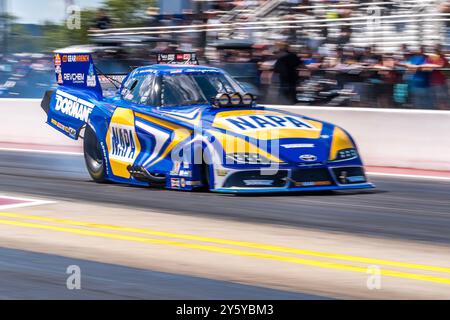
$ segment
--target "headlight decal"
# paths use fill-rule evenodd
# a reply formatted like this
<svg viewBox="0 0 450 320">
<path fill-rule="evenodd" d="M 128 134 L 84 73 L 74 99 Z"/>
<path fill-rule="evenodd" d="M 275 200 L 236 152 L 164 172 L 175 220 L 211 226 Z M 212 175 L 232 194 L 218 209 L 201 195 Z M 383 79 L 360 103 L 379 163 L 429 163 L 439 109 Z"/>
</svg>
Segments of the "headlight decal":
<svg viewBox="0 0 450 320">
<path fill-rule="evenodd" d="M 236 163 L 255 164 L 270 164 L 271 160 L 264 156 L 257 153 L 232 153 L 226 155 L 227 161 L 231 161 L 231 163 Z"/>
<path fill-rule="evenodd" d="M 351 149 L 357 150 L 356 149 L 350 138 L 341 128 L 337 127 L 335 127 L 333 131 L 332 141 L 330 150 L 329 159 L 330 161 L 337 160 L 339 155 L 338 152 L 342 150 L 346 150 Z"/>
<path fill-rule="evenodd" d="M 258 154 L 270 160 L 271 163 L 283 163 L 283 161 L 276 156 L 242 138 L 238 137 L 228 134 L 217 131 L 208 130 L 209 133 L 216 138 L 221 148 L 225 154 L 246 153 L 253 153 Z"/>
</svg>

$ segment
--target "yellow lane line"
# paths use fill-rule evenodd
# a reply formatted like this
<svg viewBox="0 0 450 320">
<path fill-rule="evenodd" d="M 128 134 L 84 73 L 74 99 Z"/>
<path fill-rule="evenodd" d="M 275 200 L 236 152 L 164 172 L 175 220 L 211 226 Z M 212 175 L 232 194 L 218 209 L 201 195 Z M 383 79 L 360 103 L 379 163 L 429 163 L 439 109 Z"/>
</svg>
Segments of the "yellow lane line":
<svg viewBox="0 0 450 320">
<path fill-rule="evenodd" d="M 367 268 L 363 267 L 323 261 L 319 261 L 294 257 L 282 256 L 271 254 L 234 249 L 230 248 L 218 247 L 210 245 L 197 244 L 175 241 L 141 237 L 110 233 L 90 230 L 56 226 L 25 222 L 8 220 L 0 220 L 0 224 L 37 229 L 57 231 L 67 233 L 92 236 L 145 243 L 149 243 L 200 250 L 205 251 L 240 256 L 252 257 L 256 258 L 276 261 L 293 263 L 330 269 L 350 271 L 362 273 L 367 273 Z M 391 270 L 381 269 L 380 274 L 386 276 L 444 284 L 450 284 L 450 278 L 446 278 L 434 276 L 410 273 Z"/>
<path fill-rule="evenodd" d="M 0 212 L 0 216 L 33 220 L 64 224 L 68 225 L 88 227 L 100 229 L 150 235 L 177 239 L 190 240 L 243 247 L 248 248 L 279 252 L 304 255 L 331 259 L 356 262 L 371 264 L 397 267 L 445 273 L 450 273 L 450 268 L 444 267 L 385 260 L 340 254 L 331 253 L 302 249 L 293 248 L 281 246 L 250 242 L 198 236 L 194 235 L 173 233 L 148 229 L 110 225 L 64 219 L 54 218 L 23 214 Z"/>
</svg>

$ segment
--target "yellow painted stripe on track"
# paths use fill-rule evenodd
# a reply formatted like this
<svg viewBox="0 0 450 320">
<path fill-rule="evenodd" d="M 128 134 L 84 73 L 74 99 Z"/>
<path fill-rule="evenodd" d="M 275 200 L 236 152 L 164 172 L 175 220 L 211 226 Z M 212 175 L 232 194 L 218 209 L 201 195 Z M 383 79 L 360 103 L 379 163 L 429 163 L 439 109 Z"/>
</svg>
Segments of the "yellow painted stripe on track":
<svg viewBox="0 0 450 320">
<path fill-rule="evenodd" d="M 240 256 L 252 257 L 256 258 L 276 261 L 293 263 L 324 268 L 357 272 L 362 273 L 367 273 L 367 268 L 363 267 L 323 261 L 319 261 L 294 257 L 282 256 L 271 254 L 228 248 L 219 247 L 208 245 L 188 243 L 170 240 L 166 240 L 133 236 L 73 228 L 39 224 L 35 223 L 7 220 L 0 220 L 0 224 L 37 229 L 57 231 L 68 233 L 92 236 L 145 243 L 148 243 L 180 247 L 218 253 Z M 392 270 L 380 269 L 381 275 L 399 278 L 424 281 L 450 285 L 450 278 L 446 278 L 434 276 L 410 273 Z"/>
<path fill-rule="evenodd" d="M 186 234 L 182 234 L 139 228 L 110 225 L 79 221 L 23 214 L 0 212 L 0 216 L 15 218 L 19 218 L 40 221 L 93 228 L 142 234 L 179 239 L 196 241 L 235 246 L 256 249 L 278 252 L 311 256 L 339 260 L 379 265 L 398 267 L 412 269 L 429 271 L 446 273 L 450 273 L 450 268 L 446 267 L 435 266 L 377 259 L 341 254 L 331 253 L 272 245 L 252 242 L 240 241 L 206 237 Z"/>
</svg>

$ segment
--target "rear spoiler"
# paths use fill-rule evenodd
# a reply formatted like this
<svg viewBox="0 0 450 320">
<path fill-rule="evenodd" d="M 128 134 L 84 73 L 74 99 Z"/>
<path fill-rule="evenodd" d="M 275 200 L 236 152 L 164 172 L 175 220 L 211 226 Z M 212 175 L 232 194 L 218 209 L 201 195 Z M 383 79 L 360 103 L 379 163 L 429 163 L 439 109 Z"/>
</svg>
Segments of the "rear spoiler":
<svg viewBox="0 0 450 320">
<path fill-rule="evenodd" d="M 56 52 L 54 58 L 56 81 L 58 85 L 75 89 L 86 90 L 95 94 L 98 100 L 102 100 L 102 89 L 93 60 L 91 55 L 87 53 L 70 53 Z"/>
</svg>

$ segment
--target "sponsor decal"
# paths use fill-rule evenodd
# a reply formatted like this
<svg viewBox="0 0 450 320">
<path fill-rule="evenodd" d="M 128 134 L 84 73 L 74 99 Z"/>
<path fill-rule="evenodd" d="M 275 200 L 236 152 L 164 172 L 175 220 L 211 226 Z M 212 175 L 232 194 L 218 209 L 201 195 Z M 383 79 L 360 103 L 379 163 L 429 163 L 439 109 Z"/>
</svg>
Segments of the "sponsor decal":
<svg viewBox="0 0 450 320">
<path fill-rule="evenodd" d="M 82 121 L 87 122 L 89 116 L 94 106 L 92 103 L 76 97 L 65 92 L 57 90 L 56 93 L 56 100 L 55 111 L 56 111 L 74 118 Z"/>
<path fill-rule="evenodd" d="M 244 116 L 233 116 L 224 118 L 231 126 L 235 128 L 239 131 L 255 130 L 262 129 L 278 128 L 299 129 L 313 130 L 317 129 L 308 123 L 304 122 L 301 118 L 294 116 L 261 115 L 246 115 Z"/>
<path fill-rule="evenodd" d="M 317 160 L 317 156 L 309 154 L 303 154 L 299 156 L 299 160 L 300 159 L 304 161 L 315 161 Z"/>
<path fill-rule="evenodd" d="M 170 179 L 171 183 L 171 188 L 180 188 L 180 179 L 176 178 L 172 178 Z"/>
<path fill-rule="evenodd" d="M 54 62 L 55 66 L 61 66 L 61 58 L 60 54 L 56 54 L 54 60 Z"/>
<path fill-rule="evenodd" d="M 173 175 L 184 177 L 188 177 L 188 178 L 192 177 L 192 173 L 191 170 L 185 169 L 186 168 L 181 169 L 181 162 L 179 161 L 175 161 L 174 163 L 171 171 L 170 174 Z"/>
<path fill-rule="evenodd" d="M 110 152 L 110 158 L 113 159 L 120 160 L 128 162 L 135 159 L 136 153 L 136 142 L 134 136 L 135 130 L 133 126 L 124 125 L 116 124 L 111 124 L 110 131 L 111 131 L 110 138 L 110 143 L 111 147 Z"/>
<path fill-rule="evenodd" d="M 285 144 L 281 145 L 282 147 L 287 149 L 296 148 L 312 148 L 316 145 L 313 144 L 303 143 L 300 143 L 296 144 Z"/>
<path fill-rule="evenodd" d="M 170 173 L 172 175 L 178 175 L 179 171 L 180 173 L 181 162 L 179 161 L 174 161 L 172 169 Z"/>
<path fill-rule="evenodd" d="M 329 181 L 310 181 L 308 182 L 295 182 L 294 185 L 298 187 L 316 186 L 322 186 L 331 185 L 331 182 Z"/>
<path fill-rule="evenodd" d="M 100 143 L 100 145 L 102 150 L 104 163 L 105 165 L 106 171 L 106 175 L 109 175 L 109 167 L 107 159 L 107 153 L 106 149 L 105 144 L 102 140 Z"/>
<path fill-rule="evenodd" d="M 76 131 L 75 129 L 65 125 L 52 118 L 51 121 L 51 123 L 61 130 L 67 133 L 72 137 L 75 137 L 76 135 Z"/>
<path fill-rule="evenodd" d="M 57 80 L 58 85 L 59 84 L 63 84 L 63 80 L 62 75 L 61 73 L 58 73 Z"/>
<path fill-rule="evenodd" d="M 93 64 L 91 63 L 89 67 L 89 69 L 87 79 L 86 85 L 89 87 L 95 87 L 96 85 L 96 78 L 95 76 Z"/>
<path fill-rule="evenodd" d="M 186 181 L 186 185 L 194 186 L 198 186 L 202 184 L 201 181 L 200 181 L 194 180 L 196 181 Z"/>
<path fill-rule="evenodd" d="M 75 84 L 80 83 L 84 83 L 85 79 L 85 74 L 83 73 L 63 73 L 64 82 L 65 81 L 69 81 Z"/>
<path fill-rule="evenodd" d="M 186 182 L 185 178 L 181 178 L 180 180 L 180 184 L 181 188 L 187 187 L 186 186 Z"/>
<path fill-rule="evenodd" d="M 245 180 L 243 181 L 246 186 L 260 186 L 264 185 L 265 186 L 269 186 L 273 185 L 274 181 L 275 180 Z"/>
<path fill-rule="evenodd" d="M 63 62 L 67 62 L 71 63 L 76 62 L 89 62 L 89 55 L 85 54 L 78 54 L 76 55 L 63 55 Z"/>
<path fill-rule="evenodd" d="M 187 170 L 183 169 L 179 171 L 179 176 L 186 177 L 190 177 L 192 176 L 192 172 L 189 170 Z"/>
</svg>

